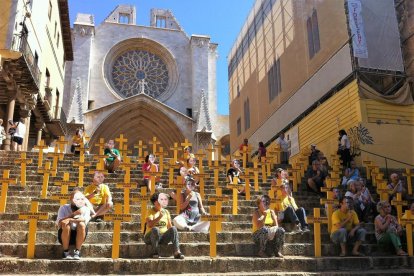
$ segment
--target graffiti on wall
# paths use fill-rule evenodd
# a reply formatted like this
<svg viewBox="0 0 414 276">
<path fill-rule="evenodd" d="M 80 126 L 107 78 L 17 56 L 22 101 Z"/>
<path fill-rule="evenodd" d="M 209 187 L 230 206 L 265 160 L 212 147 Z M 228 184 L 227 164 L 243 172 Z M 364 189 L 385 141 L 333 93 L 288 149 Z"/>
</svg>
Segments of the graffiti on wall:
<svg viewBox="0 0 414 276">
<path fill-rule="evenodd" d="M 361 154 L 360 146 L 363 145 L 373 144 L 374 143 L 374 139 L 373 138 L 370 134 L 368 129 L 360 123 L 358 123 L 360 124 L 349 129 L 348 134 L 349 132 L 349 137 L 351 144 L 351 155 L 354 156 L 360 156 Z"/>
</svg>

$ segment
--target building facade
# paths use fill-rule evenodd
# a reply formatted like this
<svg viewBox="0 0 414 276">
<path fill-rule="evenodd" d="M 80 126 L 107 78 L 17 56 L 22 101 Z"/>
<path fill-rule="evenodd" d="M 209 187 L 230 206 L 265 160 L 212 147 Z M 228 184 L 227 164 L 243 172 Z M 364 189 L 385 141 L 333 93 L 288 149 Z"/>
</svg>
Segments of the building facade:
<svg viewBox="0 0 414 276">
<path fill-rule="evenodd" d="M 95 25 L 94 16 L 87 14 L 78 14 L 73 29 L 74 61 L 68 64 L 66 70 L 67 82 L 65 88 L 68 118 L 70 124 L 83 125 L 93 144 L 101 138 L 108 139 L 118 137 L 121 133 L 128 138 L 129 149 L 140 140 L 146 143 L 156 137 L 167 150 L 175 142 L 182 142 L 186 138 L 193 142 L 196 148 L 204 147 L 213 142 L 228 137 L 228 116 L 217 115 L 216 98 L 216 72 L 217 44 L 211 42 L 209 36 L 195 35 L 188 37 L 170 10 L 151 9 L 150 26 L 137 25 L 135 6 L 121 5 L 116 7 L 100 25 Z"/>
<path fill-rule="evenodd" d="M 235 151 L 245 137 L 255 146 L 261 141 L 268 145 L 274 141 L 280 132 L 285 132 L 291 143 L 291 152 L 293 156 L 311 144 L 315 144 L 328 155 L 336 152 L 338 144 L 338 131 L 345 128 L 353 143 L 353 155 L 366 159 L 375 160 L 384 166 L 384 158 L 378 155 L 404 162 L 388 161 L 388 166 L 399 167 L 414 163 L 414 110 L 411 78 L 406 73 L 404 61 L 410 54 L 401 51 L 401 34 L 398 14 L 393 0 L 299 1 L 257 0 L 250 13 L 228 57 L 230 109 L 230 131 L 231 151 Z M 407 11 L 400 7 L 403 14 Z"/>
<path fill-rule="evenodd" d="M 16 121 L 23 119 L 27 129 L 26 136 L 23 141 L 23 150 L 29 149 L 43 138 L 50 142 L 57 136 L 66 135 L 67 131 L 66 118 L 62 110 L 64 86 L 64 73 L 66 61 L 73 59 L 72 45 L 67 1 L 61 0 L 35 1 L 5 0 L 2 3 L 2 15 L 0 21 L 0 116 L 4 121 L 4 125 L 7 131 L 10 125 L 6 122 L 10 119 Z M 10 137 L 7 137 L 2 146 L 6 150 L 10 149 Z"/>
</svg>

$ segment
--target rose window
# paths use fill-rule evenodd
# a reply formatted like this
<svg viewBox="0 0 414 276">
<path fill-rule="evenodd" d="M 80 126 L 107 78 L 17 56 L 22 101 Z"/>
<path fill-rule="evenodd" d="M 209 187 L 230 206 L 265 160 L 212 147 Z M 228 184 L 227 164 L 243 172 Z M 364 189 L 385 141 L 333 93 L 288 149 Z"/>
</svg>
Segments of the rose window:
<svg viewBox="0 0 414 276">
<path fill-rule="evenodd" d="M 115 59 L 112 69 L 112 82 L 116 91 L 123 97 L 130 97 L 137 94 L 144 93 L 152 97 L 157 98 L 163 94 L 167 89 L 169 81 L 169 74 L 167 66 L 161 58 L 154 54 L 144 50 L 131 50 L 122 54 Z"/>
</svg>

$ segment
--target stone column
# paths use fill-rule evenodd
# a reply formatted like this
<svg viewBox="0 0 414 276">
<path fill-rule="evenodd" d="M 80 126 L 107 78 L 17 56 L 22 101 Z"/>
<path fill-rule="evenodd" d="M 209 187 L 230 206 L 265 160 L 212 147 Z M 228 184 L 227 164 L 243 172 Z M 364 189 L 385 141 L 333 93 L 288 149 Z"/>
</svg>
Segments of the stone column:
<svg viewBox="0 0 414 276">
<path fill-rule="evenodd" d="M 36 144 L 39 145 L 39 144 L 42 139 L 43 128 L 45 127 L 45 123 L 41 122 L 36 122 L 35 125 L 35 127 L 37 131 L 37 135 Z"/>
<path fill-rule="evenodd" d="M 13 120 L 15 104 L 15 98 L 9 100 L 7 107 L 7 120 L 5 125 L 6 127 L 6 132 L 7 136 L 5 141 L 4 142 L 4 150 L 5 150 L 9 151 L 11 147 L 11 137 L 8 133 L 8 132 L 10 128 L 10 123 L 9 125 L 8 120 Z"/>
<path fill-rule="evenodd" d="M 24 120 L 24 123 L 26 127 L 26 131 L 24 139 L 23 137 L 22 151 L 27 151 L 28 142 L 29 138 L 30 130 L 30 124 L 31 110 L 24 106 L 25 105 L 21 106 L 20 114 L 20 118 Z"/>
</svg>

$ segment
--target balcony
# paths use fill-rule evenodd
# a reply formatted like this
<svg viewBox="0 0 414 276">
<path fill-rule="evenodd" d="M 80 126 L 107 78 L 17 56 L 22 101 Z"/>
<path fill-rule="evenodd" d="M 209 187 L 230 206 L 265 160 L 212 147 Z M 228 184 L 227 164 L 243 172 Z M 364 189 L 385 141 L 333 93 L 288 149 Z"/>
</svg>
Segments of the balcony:
<svg viewBox="0 0 414 276">
<path fill-rule="evenodd" d="M 62 107 L 56 106 L 52 106 L 54 107 L 50 110 L 52 113 L 52 118 L 50 122 L 46 122 L 46 123 L 53 134 L 57 136 L 61 136 L 65 135 L 69 133 L 69 127 L 67 123 L 67 118 L 65 113 Z"/>
<path fill-rule="evenodd" d="M 12 50 L 18 51 L 22 53 L 22 57 L 16 60 L 12 60 L 8 62 L 4 66 L 13 76 L 17 84 L 35 94 L 38 92 L 41 76 L 41 72 L 38 66 L 38 57 L 34 55 L 29 45 L 27 40 L 27 36 L 21 35 L 14 35 L 12 43 Z"/>
</svg>

